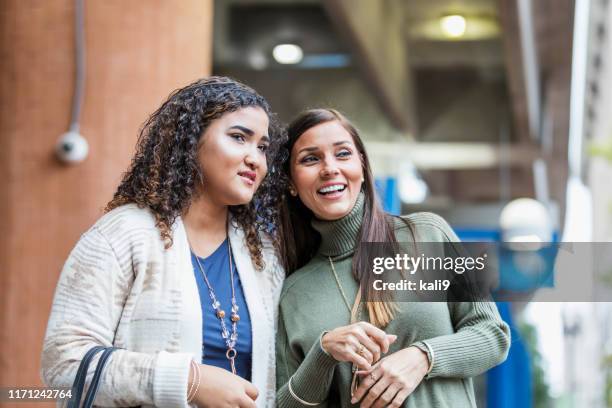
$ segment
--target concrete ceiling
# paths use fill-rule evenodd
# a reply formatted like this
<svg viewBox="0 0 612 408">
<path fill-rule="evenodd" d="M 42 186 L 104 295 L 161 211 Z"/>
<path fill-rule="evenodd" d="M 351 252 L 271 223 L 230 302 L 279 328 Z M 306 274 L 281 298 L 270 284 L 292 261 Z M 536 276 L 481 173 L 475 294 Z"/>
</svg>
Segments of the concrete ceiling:
<svg viewBox="0 0 612 408">
<path fill-rule="evenodd" d="M 534 195 L 533 185 L 524 181 L 531 178 L 533 160 L 541 158 L 547 161 L 550 177 L 551 197 L 563 202 L 566 168 L 571 60 L 572 21 L 574 0 L 533 0 L 530 15 L 533 33 L 537 95 L 537 127 L 533 127 L 533 87 L 529 75 L 529 61 L 524 44 L 524 34 L 517 0 L 299 0 L 216 0 L 215 5 L 214 63 L 216 72 L 227 73 L 253 81 L 252 85 L 281 104 L 280 110 L 286 120 L 297 112 L 289 111 L 321 103 L 312 97 L 314 90 L 324 95 L 323 100 L 347 105 L 357 123 L 367 130 L 366 139 L 411 142 L 477 143 L 505 148 L 498 165 L 505 166 L 512 163 L 510 196 Z M 484 21 L 497 27 L 497 33 L 478 40 L 464 41 L 441 41 L 422 35 L 421 26 L 453 12 Z M 281 66 L 271 59 L 271 47 L 283 41 L 297 42 L 304 47 L 305 53 L 346 55 L 345 65 L 337 68 L 309 69 Z M 491 180 L 490 169 L 471 172 L 464 180 L 458 171 L 453 177 L 456 182 L 483 185 L 478 191 L 478 199 L 500 197 L 498 189 L 481 184 Z M 336 98 L 324 93 L 326 89 L 355 89 L 355 95 Z M 263 56 L 267 63 L 254 68 L 253 55 L 261 61 Z M 355 103 L 357 94 L 363 102 L 363 113 Z M 433 178 L 450 176 L 431 173 L 432 184 L 440 184 Z M 380 127 L 369 127 L 372 121 L 386 122 Z M 469 191 L 454 185 L 454 191 Z M 368 92 L 372 101 L 362 99 Z M 292 92 L 292 88 L 312 90 Z M 300 95 L 310 95 L 301 101 Z M 275 88 L 274 83 L 285 84 Z"/>
</svg>

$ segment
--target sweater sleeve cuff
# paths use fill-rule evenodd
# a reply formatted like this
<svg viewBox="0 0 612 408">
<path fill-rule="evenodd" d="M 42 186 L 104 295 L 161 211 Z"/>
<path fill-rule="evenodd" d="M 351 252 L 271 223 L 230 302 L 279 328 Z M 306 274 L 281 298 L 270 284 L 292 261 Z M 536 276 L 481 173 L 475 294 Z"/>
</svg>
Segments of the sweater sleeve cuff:
<svg viewBox="0 0 612 408">
<path fill-rule="evenodd" d="M 465 354 L 460 350 L 467 345 L 459 341 L 454 341 L 448 336 L 440 336 L 415 343 L 414 345 L 427 353 L 430 358 L 433 357 L 433 361 L 430 360 L 431 365 L 429 373 L 424 377 L 427 379 L 441 376 L 445 377 L 449 376 L 450 368 L 464 364 Z M 430 357 L 428 350 L 433 354 Z"/>
<path fill-rule="evenodd" d="M 420 341 L 411 345 L 414 346 L 418 348 L 426 354 L 428 358 L 429 363 L 428 370 L 425 375 L 424 379 L 429 379 L 432 372 L 434 368 L 435 362 L 435 354 L 433 349 L 428 343 L 424 341 Z"/>
<path fill-rule="evenodd" d="M 322 348 L 321 341 L 322 333 L 318 341 L 315 342 L 298 369 L 291 379 L 292 391 L 301 399 L 313 403 L 319 403 L 325 401 L 327 397 L 333 376 L 334 370 L 338 362 Z"/>
<path fill-rule="evenodd" d="M 158 354 L 155 366 L 154 382 L 153 387 L 155 406 L 174 408 L 183 408 L 187 407 L 187 388 L 190 365 L 193 356 L 186 353 L 170 353 L 162 351 Z"/>
<path fill-rule="evenodd" d="M 311 371 L 315 371 L 317 376 L 321 376 L 323 374 L 330 374 L 338 363 L 322 346 L 322 337 L 327 332 L 323 332 L 319 337 L 318 341 L 314 343 L 312 347 L 306 356 L 302 364 L 306 369 L 303 373 L 311 373 Z M 297 378 L 293 379 L 297 381 Z"/>
</svg>

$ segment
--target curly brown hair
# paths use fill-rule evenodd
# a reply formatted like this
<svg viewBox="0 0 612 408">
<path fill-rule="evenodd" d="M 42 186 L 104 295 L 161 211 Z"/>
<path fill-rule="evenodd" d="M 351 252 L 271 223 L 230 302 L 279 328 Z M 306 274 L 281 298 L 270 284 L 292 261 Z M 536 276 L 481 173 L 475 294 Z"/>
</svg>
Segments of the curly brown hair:
<svg viewBox="0 0 612 408">
<path fill-rule="evenodd" d="M 105 208 L 106 212 L 125 204 L 132 203 L 152 211 L 166 248 L 171 247 L 173 242 L 171 228 L 176 218 L 188 208 L 203 178 L 198 159 L 198 148 L 201 137 L 211 122 L 225 114 L 247 107 L 259 107 L 265 111 L 269 119 L 269 129 L 270 145 L 266 152 L 268 173 L 249 204 L 228 207 L 233 219 L 244 231 L 251 258 L 257 269 L 263 269 L 262 245 L 259 232 L 271 233 L 275 247 L 279 249 L 278 234 L 274 233 L 274 226 L 278 225 L 278 201 L 282 196 L 282 186 L 272 183 L 286 154 L 281 154 L 285 136 L 284 130 L 266 100 L 249 87 L 230 78 L 213 76 L 197 81 L 173 92 L 157 111 L 150 116 L 141 129 L 132 161 L 112 199 Z"/>
</svg>

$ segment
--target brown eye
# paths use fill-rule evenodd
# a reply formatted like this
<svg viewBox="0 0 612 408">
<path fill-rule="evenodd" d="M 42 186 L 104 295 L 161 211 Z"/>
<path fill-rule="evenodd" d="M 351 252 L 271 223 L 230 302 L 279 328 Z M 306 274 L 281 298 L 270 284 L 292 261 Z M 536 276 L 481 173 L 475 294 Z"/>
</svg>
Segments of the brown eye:
<svg viewBox="0 0 612 408">
<path fill-rule="evenodd" d="M 312 155 L 310 155 L 303 157 L 300 161 L 300 163 L 311 163 L 316 161 L 317 159 L 316 157 Z"/>
<path fill-rule="evenodd" d="M 240 143 L 244 143 L 246 141 L 245 136 L 239 133 L 232 133 L 234 134 L 230 134 L 230 138 L 231 137 Z"/>
</svg>

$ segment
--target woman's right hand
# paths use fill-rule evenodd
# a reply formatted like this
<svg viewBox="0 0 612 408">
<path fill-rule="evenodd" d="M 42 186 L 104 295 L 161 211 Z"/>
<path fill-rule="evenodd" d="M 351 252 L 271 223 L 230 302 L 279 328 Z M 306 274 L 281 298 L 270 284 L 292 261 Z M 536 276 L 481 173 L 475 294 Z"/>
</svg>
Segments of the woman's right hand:
<svg viewBox="0 0 612 408">
<path fill-rule="evenodd" d="M 229 407 L 252 408 L 256 407 L 255 401 L 258 395 L 258 390 L 254 385 L 240 377 L 226 370 L 215 366 L 198 364 L 200 384 L 197 392 L 191 403 L 202 408 L 224 408 Z M 194 379 L 190 372 L 189 387 Z"/>
<path fill-rule="evenodd" d="M 321 347 L 337 361 L 354 363 L 361 370 L 367 370 L 380 359 L 382 353 L 387 353 L 390 345 L 396 340 L 397 336 L 387 334 L 382 330 L 371 324 L 366 322 L 360 322 L 337 328 L 324 334 L 321 340 Z"/>
</svg>

